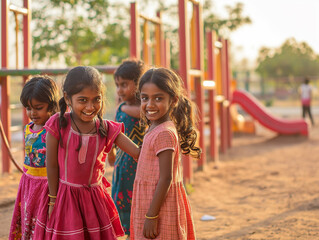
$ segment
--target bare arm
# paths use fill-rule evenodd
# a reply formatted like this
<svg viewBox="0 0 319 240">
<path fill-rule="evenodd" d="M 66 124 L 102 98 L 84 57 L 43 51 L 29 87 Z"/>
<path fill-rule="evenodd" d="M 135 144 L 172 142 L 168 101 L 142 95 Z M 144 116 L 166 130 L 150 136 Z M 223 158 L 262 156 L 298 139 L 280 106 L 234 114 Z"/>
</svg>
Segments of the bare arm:
<svg viewBox="0 0 319 240">
<path fill-rule="evenodd" d="M 116 158 L 116 148 L 113 146 L 111 150 L 108 154 L 108 163 L 111 165 L 109 166 L 114 166 L 114 165 Z"/>
<path fill-rule="evenodd" d="M 148 211 L 146 215 L 149 217 L 153 217 L 158 216 L 161 207 L 166 197 L 172 182 L 173 172 L 173 150 L 166 150 L 158 154 L 159 159 L 160 177 L 150 206 Z M 159 235 L 158 228 L 158 218 L 153 219 L 145 219 L 144 227 L 143 232 L 144 237 L 151 239 L 155 238 Z"/>
<path fill-rule="evenodd" d="M 58 191 L 59 183 L 59 176 L 58 155 L 58 140 L 48 132 L 46 138 L 46 149 L 47 147 L 46 154 L 47 174 L 49 190 L 49 194 L 53 196 L 56 196 Z M 49 205 L 49 216 L 50 218 L 53 209 L 53 205 Z M 50 202 L 55 202 L 55 198 L 50 198 Z"/>
<path fill-rule="evenodd" d="M 125 152 L 127 153 L 135 159 L 138 159 L 140 152 L 140 148 L 129 138 L 123 133 L 121 132 L 117 137 L 114 143 L 121 149 Z"/>
<path fill-rule="evenodd" d="M 140 106 L 138 105 L 128 105 L 124 104 L 121 108 L 121 110 L 127 114 L 132 117 L 139 118 L 140 118 Z"/>
</svg>

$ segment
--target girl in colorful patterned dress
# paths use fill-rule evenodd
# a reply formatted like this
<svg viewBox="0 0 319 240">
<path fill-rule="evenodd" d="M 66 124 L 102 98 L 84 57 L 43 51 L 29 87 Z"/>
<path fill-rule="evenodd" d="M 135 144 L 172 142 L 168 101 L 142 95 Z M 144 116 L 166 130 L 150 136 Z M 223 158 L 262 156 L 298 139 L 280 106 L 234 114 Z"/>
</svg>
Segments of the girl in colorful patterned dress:
<svg viewBox="0 0 319 240">
<path fill-rule="evenodd" d="M 114 77 L 118 96 L 123 101 L 119 106 L 116 113 L 115 121 L 124 123 L 125 129 L 125 135 L 127 136 L 139 146 L 142 142 L 145 131 L 145 127 L 139 124 L 140 112 L 140 101 L 137 97 L 137 87 L 138 81 L 144 70 L 144 62 L 137 60 L 126 60 L 119 66 L 114 74 Z M 116 160 L 114 165 L 114 169 L 112 183 L 112 197 L 119 213 L 121 222 L 126 235 L 128 235 L 129 240 L 130 231 L 130 219 L 132 195 L 137 165 L 137 161 L 132 157 L 120 149 L 118 147 L 116 154 Z"/>
<path fill-rule="evenodd" d="M 195 234 L 190 205 L 183 185 L 183 181 L 181 165 L 181 153 L 190 155 L 199 158 L 201 151 L 195 144 L 197 136 L 194 124 L 192 104 L 186 96 L 181 79 L 173 71 L 163 68 L 149 69 L 141 78 L 139 84 L 141 103 L 142 120 L 149 125 L 149 129 L 145 135 L 138 163 L 136 176 L 134 184 L 131 219 L 131 240 L 138 239 L 187 240 L 191 240 L 195 239 Z"/>
<path fill-rule="evenodd" d="M 25 153 L 23 172 L 20 182 L 17 196 L 11 225 L 9 238 L 10 240 L 17 239 L 34 239 L 33 234 L 38 214 L 40 196 L 43 191 L 47 191 L 46 156 L 46 145 L 45 141 L 46 131 L 44 126 L 47 121 L 57 110 L 57 91 L 57 87 L 54 81 L 47 76 L 36 76 L 26 82 L 26 83 L 22 90 L 20 101 L 26 109 L 27 116 L 31 119 L 31 122 L 26 125 L 24 129 Z"/>
<path fill-rule="evenodd" d="M 135 144 L 123 133 L 124 129 L 123 123 L 118 123 L 102 119 L 103 113 L 103 86 L 102 77 L 98 71 L 92 67 L 79 66 L 69 70 L 63 85 L 63 91 L 64 97 L 59 100 L 60 112 L 52 116 L 45 125 L 47 132 L 47 169 L 49 192 L 43 193 L 41 201 L 41 210 L 38 216 L 34 239 L 82 240 L 87 239 L 93 240 L 114 239 L 124 234 L 116 208 L 106 189 L 111 185 L 104 177 L 105 171 L 105 160 L 114 143 L 137 159 L 140 151 L 139 147 Z M 66 112 L 68 106 L 71 112 Z"/>
</svg>

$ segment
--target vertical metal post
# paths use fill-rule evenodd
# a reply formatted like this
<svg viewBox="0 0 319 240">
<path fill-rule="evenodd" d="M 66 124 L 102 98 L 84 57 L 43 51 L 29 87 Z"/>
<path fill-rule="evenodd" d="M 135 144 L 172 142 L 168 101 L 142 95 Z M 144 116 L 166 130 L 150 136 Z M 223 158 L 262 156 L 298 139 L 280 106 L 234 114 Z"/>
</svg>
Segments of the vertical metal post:
<svg viewBox="0 0 319 240">
<path fill-rule="evenodd" d="M 149 31 L 148 22 L 146 19 L 143 26 L 143 37 L 144 35 L 143 42 L 143 59 L 145 63 L 145 64 L 149 65 L 153 64 L 152 63 L 150 55 L 150 49 L 149 45 L 150 39 L 150 35 Z"/>
<path fill-rule="evenodd" d="M 170 60 L 171 56 L 170 55 L 170 43 L 169 39 L 164 39 L 164 49 L 163 66 L 167 68 L 170 68 L 171 67 Z"/>
<path fill-rule="evenodd" d="M 1 91 L 1 120 L 3 124 L 4 131 L 7 137 L 9 144 L 11 143 L 11 134 L 10 130 L 11 116 L 9 106 L 9 97 L 8 93 L 10 92 L 10 80 L 8 76 L 0 77 Z M 7 0 L 2 0 L 1 3 L 1 68 L 8 68 L 8 18 L 9 8 Z M 4 143 L 1 144 L 2 158 L 2 173 L 10 172 L 11 168 L 9 159 L 9 155 L 6 148 Z"/>
<path fill-rule="evenodd" d="M 228 135 L 227 128 L 228 124 L 227 117 L 227 108 L 225 100 L 220 107 L 220 113 L 221 143 L 221 151 L 222 153 L 226 153 L 228 145 L 227 142 Z M 227 100 L 226 85 L 226 73 L 225 54 L 225 47 L 223 39 L 219 39 L 222 43 L 222 47 L 220 53 L 220 57 L 221 77 L 221 93 L 224 97 L 224 99 Z"/>
<path fill-rule="evenodd" d="M 189 33 L 187 13 L 187 0 L 179 0 L 178 9 L 179 7 L 179 42 L 180 46 L 179 61 L 180 65 L 179 73 L 184 82 L 184 85 L 188 95 L 190 98 L 190 88 L 189 83 L 190 79 L 189 72 L 190 61 L 189 46 Z M 184 178 L 185 182 L 192 182 L 193 175 L 192 164 L 192 159 L 188 156 L 183 155 L 183 164 Z"/>
<path fill-rule="evenodd" d="M 31 1 L 29 0 L 24 0 L 24 6 L 27 10 L 28 8 L 28 14 L 23 16 L 23 37 L 24 61 L 24 68 L 30 68 L 31 66 L 31 55 L 32 51 L 31 46 L 31 35 L 30 31 L 31 15 L 32 17 L 31 10 Z M 24 126 L 29 122 L 29 118 L 28 118 L 25 110 L 23 110 L 23 126 Z M 29 76 L 24 76 L 23 78 L 24 84 Z"/>
<path fill-rule="evenodd" d="M 157 12 L 157 16 L 159 20 L 160 18 L 160 23 L 156 24 L 155 27 L 155 44 L 156 42 L 155 51 L 155 65 L 158 66 L 165 66 L 165 50 L 164 52 L 165 47 L 164 45 L 165 43 L 164 38 L 164 34 L 162 28 L 161 16 L 161 12 Z"/>
<path fill-rule="evenodd" d="M 214 80 L 215 82 L 215 87 L 214 89 L 210 89 L 208 90 L 209 94 L 209 108 L 210 130 L 210 154 L 212 159 L 215 163 L 217 165 L 219 160 L 217 131 L 216 132 L 217 124 L 217 117 L 216 119 L 217 111 L 217 105 L 215 97 L 216 97 L 216 81 L 215 77 L 216 65 L 216 58 L 214 50 L 215 46 L 215 41 L 216 37 L 214 33 L 209 31 L 206 35 L 207 43 L 207 72 L 208 76 L 207 76 L 209 80 Z"/>
<path fill-rule="evenodd" d="M 204 107 L 205 95 L 203 87 L 203 81 L 204 75 L 203 71 L 204 61 L 203 52 L 204 54 L 203 33 L 203 28 L 202 11 L 200 3 L 196 4 L 193 4 L 193 10 L 195 14 L 195 35 L 196 41 L 195 39 L 196 46 L 195 44 L 196 52 L 196 69 L 201 70 L 201 76 L 195 78 L 196 94 L 196 102 L 198 107 L 199 113 L 199 117 L 198 128 L 200 133 L 199 140 L 199 144 L 202 150 L 201 158 L 198 161 L 198 169 L 202 171 L 205 166 L 206 162 L 206 155 L 205 132 L 205 121 L 204 123 L 205 112 Z"/>
<path fill-rule="evenodd" d="M 224 41 L 225 49 L 225 55 L 226 81 L 226 96 L 230 103 L 232 102 L 231 85 L 231 78 L 229 62 L 229 41 L 227 40 Z M 227 120 L 228 124 L 227 129 L 228 135 L 227 140 L 227 144 L 228 148 L 230 148 L 232 144 L 232 120 L 230 112 L 230 106 L 231 108 L 230 104 L 227 108 Z"/>
<path fill-rule="evenodd" d="M 137 3 L 133 2 L 132 1 L 130 10 L 131 20 L 131 24 L 130 28 L 131 30 L 130 49 L 130 57 L 140 59 L 141 55 L 140 54 L 140 33 L 138 21 L 138 16 Z"/>
</svg>

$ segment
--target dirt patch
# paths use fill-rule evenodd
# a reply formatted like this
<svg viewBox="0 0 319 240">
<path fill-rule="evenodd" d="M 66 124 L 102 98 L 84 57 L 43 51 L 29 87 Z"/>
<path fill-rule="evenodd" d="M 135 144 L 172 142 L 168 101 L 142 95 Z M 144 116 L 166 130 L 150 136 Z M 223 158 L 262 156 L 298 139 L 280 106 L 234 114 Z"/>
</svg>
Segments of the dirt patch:
<svg viewBox="0 0 319 240">
<path fill-rule="evenodd" d="M 298 136 L 278 136 L 272 132 L 263 131 L 254 136 L 248 135 L 238 135 L 234 137 L 232 147 L 225 154 L 220 156 L 219 168 L 215 169 L 212 163 L 208 164 L 205 170 L 194 174 L 193 191 L 190 196 L 197 235 L 199 240 L 236 239 L 270 239 L 274 240 L 297 239 L 319 239 L 319 163 L 318 159 L 319 153 L 319 128 L 311 128 L 309 138 Z M 8 174 L 0 177 L 0 239 L 7 239 L 13 208 L 13 204 L 17 190 L 20 177 L 19 173 Z M 212 221 L 200 221 L 202 215 L 210 215 L 217 218 Z M 111 168 L 109 168 L 107 177 L 110 181 Z"/>
</svg>

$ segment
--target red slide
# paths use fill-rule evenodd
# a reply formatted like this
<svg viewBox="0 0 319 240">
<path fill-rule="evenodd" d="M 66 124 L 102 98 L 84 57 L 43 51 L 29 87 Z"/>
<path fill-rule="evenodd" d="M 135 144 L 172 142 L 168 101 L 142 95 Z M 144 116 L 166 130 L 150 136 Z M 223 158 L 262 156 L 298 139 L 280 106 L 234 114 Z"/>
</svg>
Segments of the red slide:
<svg viewBox="0 0 319 240">
<path fill-rule="evenodd" d="M 268 111 L 256 98 L 247 92 L 238 90 L 235 90 L 233 93 L 232 103 L 236 103 L 242 106 L 241 107 L 261 124 L 265 127 L 274 131 L 280 134 L 300 134 L 308 136 L 308 127 L 307 123 L 303 119 L 297 120 L 288 120 L 279 118 L 274 116 L 270 113 Z"/>
</svg>

